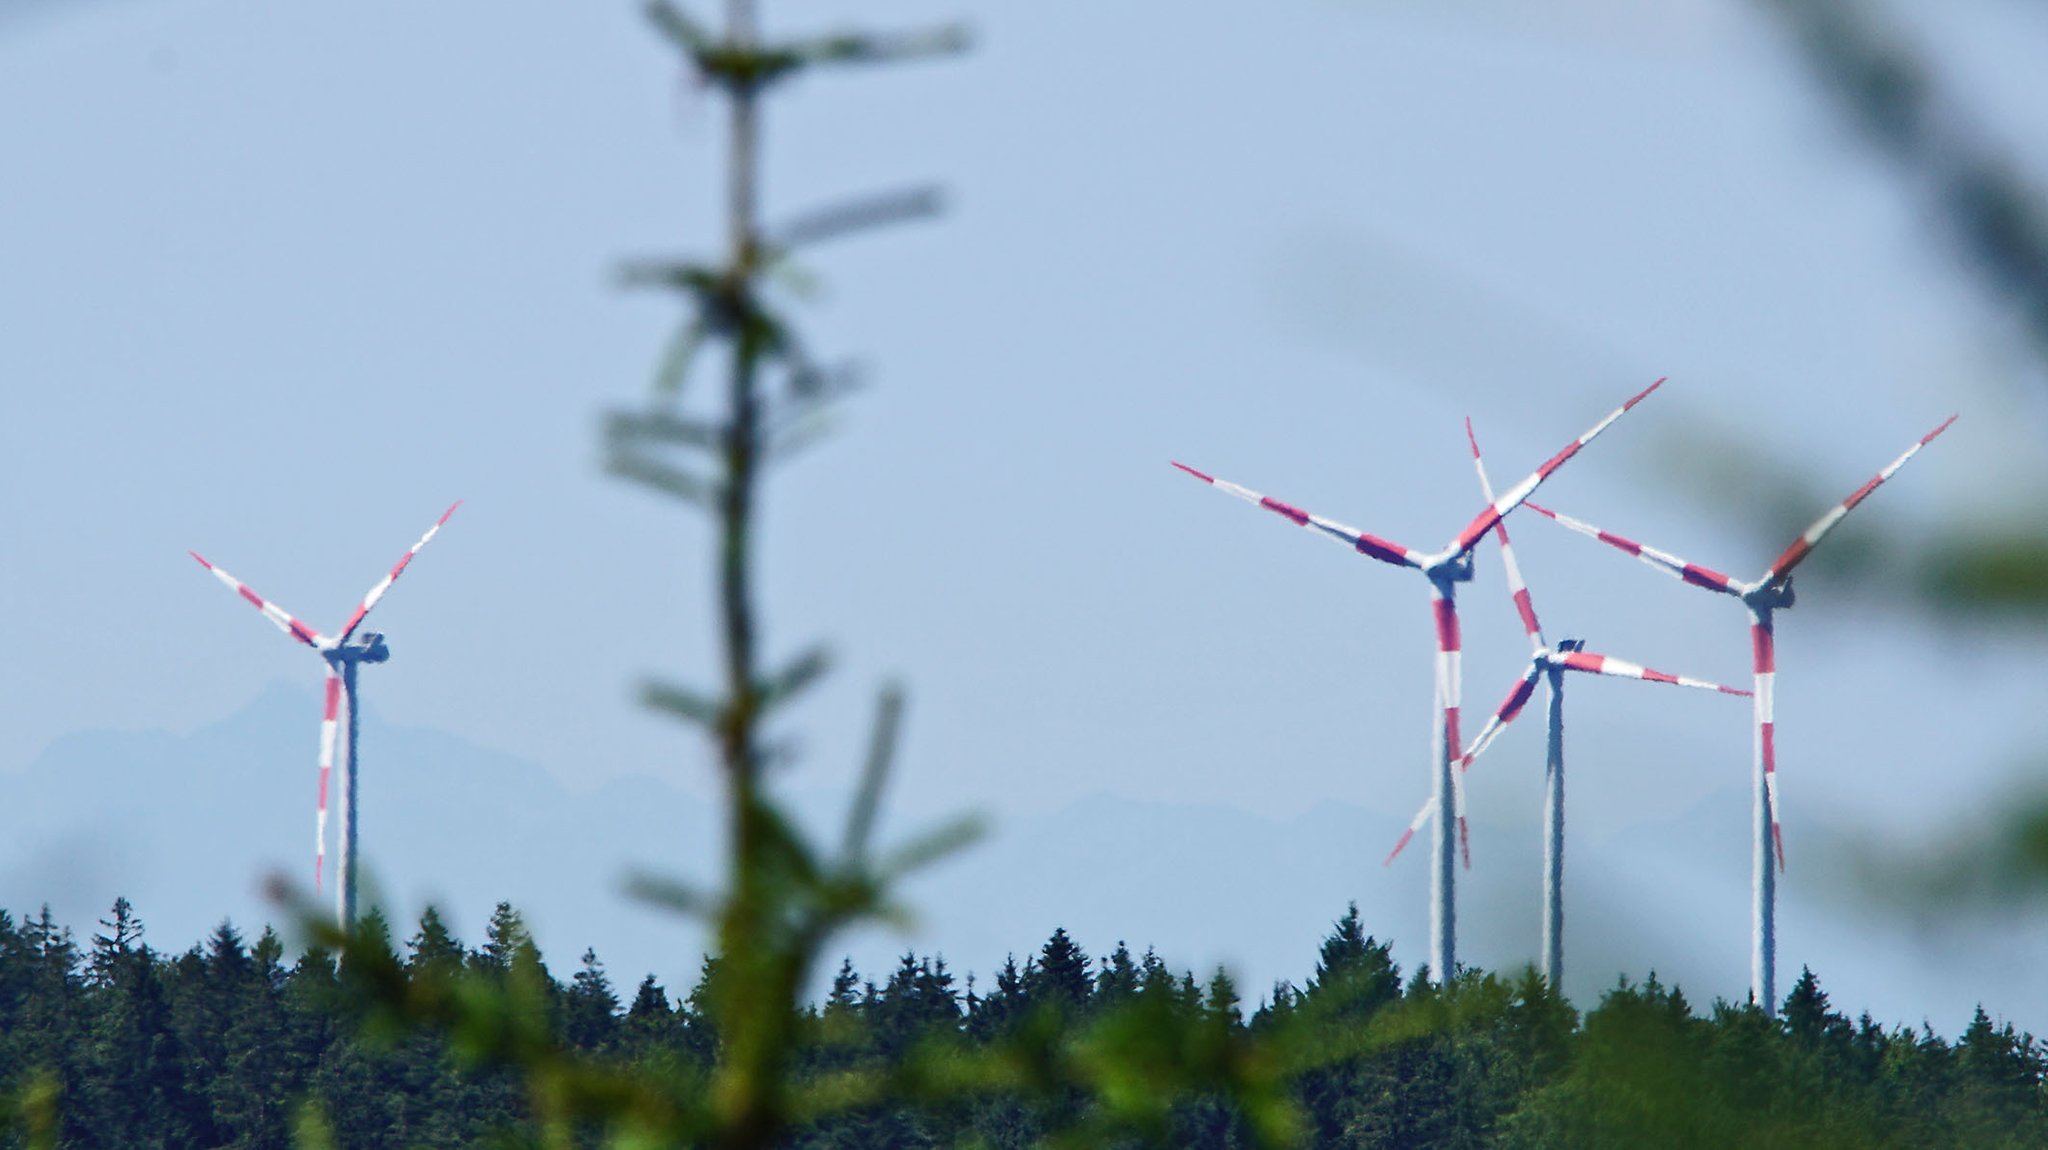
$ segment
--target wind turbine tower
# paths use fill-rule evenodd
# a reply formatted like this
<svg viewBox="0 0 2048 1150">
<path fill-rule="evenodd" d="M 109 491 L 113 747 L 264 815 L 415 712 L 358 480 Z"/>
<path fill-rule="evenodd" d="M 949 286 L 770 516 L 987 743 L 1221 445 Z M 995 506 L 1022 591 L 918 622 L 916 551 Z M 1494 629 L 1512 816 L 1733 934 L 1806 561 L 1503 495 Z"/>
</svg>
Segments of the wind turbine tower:
<svg viewBox="0 0 2048 1150">
<path fill-rule="evenodd" d="M 1754 684 L 1753 715 L 1753 816 L 1752 998 L 1767 1016 L 1775 1016 L 1775 899 L 1777 875 L 1784 867 L 1776 771 L 1774 694 L 1776 668 L 1774 618 L 1777 610 L 1793 606 L 1792 570 L 1861 502 L 1956 420 L 1954 415 L 1921 438 L 1840 503 L 1831 508 L 1793 541 L 1758 579 L 1746 582 L 1534 504 L 1529 508 L 1574 531 L 1596 539 L 1690 585 L 1738 599 L 1750 615 Z"/>
<path fill-rule="evenodd" d="M 381 633 L 360 630 L 363 621 L 413 559 L 461 505 L 458 500 L 370 590 L 334 638 L 317 633 L 279 605 L 263 597 L 194 551 L 192 557 L 235 593 L 258 610 L 288 636 L 322 656 L 325 673 L 324 709 L 320 738 L 318 805 L 316 824 L 316 890 L 324 881 L 329 784 L 339 742 L 342 772 L 337 861 L 337 920 L 345 930 L 355 922 L 357 897 L 356 868 L 359 822 L 357 807 L 360 760 L 359 754 L 358 671 L 362 664 L 387 662 L 390 651 Z M 341 729 L 342 711 L 346 712 L 346 734 Z"/>
<path fill-rule="evenodd" d="M 1545 786 L 1543 812 L 1544 836 L 1541 891 L 1541 973 L 1553 989 L 1561 989 L 1563 954 L 1563 898 L 1565 770 L 1563 747 L 1563 691 L 1566 671 L 1670 684 L 1747 697 L 1751 692 L 1703 680 L 1675 675 L 1585 650 L 1582 639 L 1565 639 L 1552 646 L 1545 641 L 1529 590 L 1521 572 L 1503 520 L 1493 529 L 1501 551 L 1506 583 L 1533 651 L 1525 672 L 1461 757 L 1457 767 L 1460 777 L 1526 707 L 1540 678 L 1548 690 Z M 1491 499 L 1493 492 L 1469 419 L 1466 427 L 1482 492 Z M 1433 811 L 1425 804 L 1388 857 L 1389 864 Z M 1461 801 L 1465 792 L 1462 780 L 1453 797 Z M 1455 812 L 1462 824 L 1463 808 Z"/>
<path fill-rule="evenodd" d="M 1462 751 L 1459 733 L 1462 646 L 1456 607 L 1456 587 L 1472 577 L 1472 550 L 1502 518 L 1524 502 L 1553 472 L 1661 384 L 1661 379 L 1635 395 L 1478 513 L 1441 551 L 1424 553 L 1324 518 L 1176 462 L 1174 466 L 1207 484 L 1347 545 L 1359 553 L 1388 564 L 1415 569 L 1429 580 L 1437 644 L 1435 667 L 1435 720 L 1432 725 L 1431 791 L 1437 810 L 1449 809 L 1452 792 L 1460 784 L 1454 766 Z M 1455 978 L 1455 864 L 1449 820 L 1438 819 L 1433 844 L 1431 871 L 1431 976 L 1441 984 Z"/>
</svg>

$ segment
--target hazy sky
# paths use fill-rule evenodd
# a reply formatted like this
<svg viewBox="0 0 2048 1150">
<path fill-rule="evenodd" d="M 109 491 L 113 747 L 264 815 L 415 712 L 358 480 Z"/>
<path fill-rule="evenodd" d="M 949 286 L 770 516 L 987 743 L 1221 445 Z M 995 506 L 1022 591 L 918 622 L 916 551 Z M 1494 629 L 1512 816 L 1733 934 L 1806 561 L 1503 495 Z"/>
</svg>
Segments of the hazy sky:
<svg viewBox="0 0 2048 1150">
<path fill-rule="evenodd" d="M 1953 410 L 1964 419 L 1858 514 L 1897 531 L 2010 508 L 2000 493 L 2044 478 L 2041 395 L 2012 334 L 1943 244 L 1914 188 L 1852 144 L 1771 23 L 1729 0 L 1461 5 L 1289 2 L 1218 21 L 1179 5 L 893 3 L 769 5 L 771 29 L 970 19 L 977 49 L 946 63 L 805 78 L 769 105 L 765 195 L 771 218 L 848 194 L 936 179 L 950 192 L 946 219 L 819 250 L 810 343 L 871 369 L 835 440 L 773 481 L 762 557 L 770 649 L 832 639 L 842 671 L 792 726 L 809 752 L 789 787 L 844 788 L 874 684 L 898 674 L 913 692 L 897 815 L 1042 813 L 1098 793 L 1295 814 L 1328 797 L 1405 817 L 1425 795 L 1431 640 L 1422 584 L 1187 482 L 1172 457 L 1413 546 L 1440 546 L 1478 506 L 1459 420 L 1474 417 L 1498 480 L 1523 473 L 1651 378 L 1672 381 L 1544 489 L 1555 506 L 1747 577 L 1783 547 L 1683 449 L 1734 438 L 1798 468 L 1821 510 Z M 0 522 L 1 771 L 20 770 L 61 734 L 95 727 L 193 729 L 236 710 L 278 678 L 311 686 L 317 664 L 221 591 L 184 554 L 191 547 L 326 629 L 452 499 L 468 503 L 376 614 L 395 656 L 364 679 L 382 714 L 532 759 L 575 788 L 641 772 L 709 793 L 704 748 L 632 701 L 642 675 L 708 680 L 713 637 L 702 524 L 598 472 L 601 413 L 642 396 L 675 307 L 615 286 L 620 259 L 704 251 L 717 237 L 722 112 L 626 4 L 361 4 L 317 10 L 226 0 L 109 0 L 0 18 Z M 1932 836 L 1999 796 L 2016 755 L 2041 737 L 2039 637 L 1959 636 L 1837 594 L 1820 580 L 1780 622 L 1780 755 L 1792 872 L 1807 820 Z M 1574 696 L 1574 827 L 1615 835 L 1748 780 L 1747 709 L 1710 696 L 1601 682 Z M 1739 683 L 1749 670 L 1742 612 L 1531 521 L 1517 539 L 1550 634 L 1667 669 Z M 1964 108 L 2017 146 L 2044 138 L 2037 65 L 2048 16 L 2019 3 L 1948 4 L 1928 35 Z M 1489 552 L 1467 597 L 1467 706 L 1491 707 L 1519 670 L 1521 643 Z M 1533 721 L 1497 747 L 1473 802 L 1534 829 L 1540 744 Z M 1360 843 L 1359 890 L 1424 889 L 1423 867 L 1379 869 L 1383 843 Z M 1800 925 L 1786 921 L 1780 969 L 1799 968 Z M 311 801 L 316 714 L 298 755 Z"/>
</svg>

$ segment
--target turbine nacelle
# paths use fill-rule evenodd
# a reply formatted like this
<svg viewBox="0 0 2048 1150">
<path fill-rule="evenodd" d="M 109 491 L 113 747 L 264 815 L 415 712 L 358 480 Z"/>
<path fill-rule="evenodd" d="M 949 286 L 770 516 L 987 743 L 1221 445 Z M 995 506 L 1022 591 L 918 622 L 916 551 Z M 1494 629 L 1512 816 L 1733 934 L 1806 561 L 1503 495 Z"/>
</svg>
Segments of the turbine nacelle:
<svg viewBox="0 0 2048 1150">
<path fill-rule="evenodd" d="M 1793 578 L 1790 574 L 1773 581 L 1768 574 L 1753 584 L 1746 585 L 1740 594 L 1742 601 L 1754 610 L 1766 611 L 1792 607 L 1795 602 Z"/>
<path fill-rule="evenodd" d="M 1468 548 L 1461 550 L 1449 551 L 1424 559 L 1420 565 L 1424 573 L 1433 579 L 1454 583 L 1471 581 L 1474 576 L 1473 548 Z"/>
<path fill-rule="evenodd" d="M 366 631 L 357 634 L 345 642 L 338 643 L 323 650 L 323 656 L 338 667 L 344 664 L 381 663 L 389 660 L 390 652 L 383 633 Z"/>
</svg>

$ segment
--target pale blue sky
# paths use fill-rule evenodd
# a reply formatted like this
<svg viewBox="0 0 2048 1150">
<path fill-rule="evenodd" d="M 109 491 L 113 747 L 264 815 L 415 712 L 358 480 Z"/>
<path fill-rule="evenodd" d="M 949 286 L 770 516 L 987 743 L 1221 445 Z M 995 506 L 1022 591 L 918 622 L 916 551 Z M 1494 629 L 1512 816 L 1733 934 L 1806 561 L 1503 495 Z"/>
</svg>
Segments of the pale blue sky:
<svg viewBox="0 0 2048 1150">
<path fill-rule="evenodd" d="M 1964 420 L 1858 514 L 1898 530 L 2001 510 L 2000 491 L 2043 479 L 2041 392 L 2014 337 L 1939 241 L 1914 190 L 1850 142 L 1769 23 L 1733 0 L 1470 5 L 1282 3 L 1224 21 L 1175 4 L 770 4 L 770 28 L 971 20 L 978 47 L 954 62 L 804 79 L 770 105 L 765 198 L 774 217 L 841 195 L 936 179 L 951 193 L 947 219 L 820 250 L 811 343 L 872 367 L 834 442 L 774 481 L 763 555 L 770 645 L 833 639 L 843 670 L 793 726 L 811 753 L 789 786 L 843 788 L 873 683 L 899 673 L 913 693 L 898 813 L 1042 814 L 1093 794 L 1200 802 L 1287 817 L 1327 797 L 1405 818 L 1425 792 L 1430 641 L 1421 585 L 1202 490 L 1166 467 L 1173 457 L 1414 546 L 1438 546 L 1477 505 L 1459 420 L 1473 415 L 1498 478 L 1525 471 L 1652 377 L 1672 382 L 1544 490 L 1554 506 L 1750 576 L 1784 543 L 1744 529 L 1751 512 L 1673 482 L 1672 449 L 1700 425 L 1752 437 L 1835 499 L 1953 410 Z M 365 678 L 382 714 L 532 759 L 574 788 L 637 772 L 707 791 L 702 748 L 631 701 L 642 674 L 702 677 L 710 664 L 708 561 L 700 524 L 598 473 L 600 413 L 641 395 L 674 309 L 614 286 L 619 259 L 700 250 L 716 236 L 721 115 L 626 4 L 360 4 L 322 11 L 225 0 L 114 0 L 63 7 L 0 4 L 0 375 L 10 402 L 0 432 L 1 771 L 20 770 L 61 734 L 96 727 L 194 729 L 234 712 L 278 678 L 311 687 L 318 668 L 185 558 L 189 546 L 328 629 L 452 498 L 469 502 L 376 614 L 395 658 Z M 1779 717 L 1793 885 L 1805 819 L 1930 830 L 1993 799 L 2038 729 L 2039 641 L 1941 637 L 1930 625 L 1815 592 L 1781 621 Z M 1574 827 L 1619 835 L 1747 780 L 1747 714 L 1723 699 L 1596 683 L 1574 696 Z M 1549 630 L 1658 667 L 1735 682 L 1747 675 L 1742 613 L 1531 522 L 1517 539 Z M 1982 0 L 1923 30 L 1964 86 L 1951 96 L 2018 146 L 2041 140 L 2040 11 Z M 1490 707 L 1518 670 L 1521 646 L 1490 553 L 1467 599 L 1467 705 Z M 1538 737 L 1520 731 L 1497 747 L 1474 804 L 1535 831 Z M 1422 866 L 1382 872 L 1376 842 L 1359 844 L 1359 897 L 1422 899 Z M 1702 929 L 1747 934 L 1741 905 L 1702 910 Z M 1815 960 L 1788 919 L 1781 967 Z M 315 714 L 299 755 L 311 790 Z"/>
</svg>

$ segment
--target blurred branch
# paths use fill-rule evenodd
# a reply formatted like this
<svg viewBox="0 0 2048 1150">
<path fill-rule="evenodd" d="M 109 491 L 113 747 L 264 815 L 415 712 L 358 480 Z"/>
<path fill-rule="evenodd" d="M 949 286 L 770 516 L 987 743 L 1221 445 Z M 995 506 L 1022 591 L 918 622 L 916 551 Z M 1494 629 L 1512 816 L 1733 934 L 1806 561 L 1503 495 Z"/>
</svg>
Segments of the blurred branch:
<svg viewBox="0 0 2048 1150">
<path fill-rule="evenodd" d="M 1919 53 L 1898 32 L 1882 26 L 1868 5 L 1837 0 L 1762 0 L 1764 7 L 1785 23 L 1817 75 L 1837 97 L 1859 130 L 1892 160 L 1928 181 L 1933 200 L 1973 265 L 2021 314 L 2038 355 L 2048 361 L 2048 215 L 2039 190 L 1966 124 L 1957 110 L 1940 105 L 1935 81 Z"/>
<path fill-rule="evenodd" d="M 1957 820 L 1940 843 L 1901 850 L 1894 844 L 1851 851 L 1859 892 L 1873 902 L 1926 920 L 1985 914 L 2002 918 L 2017 910 L 2048 907 L 2048 791 L 2039 782 L 2041 763 L 2027 763 L 2020 779 L 2006 784 L 1994 805 Z"/>
<path fill-rule="evenodd" d="M 772 241 L 777 248 L 788 249 L 819 243 L 883 226 L 932 218 L 943 210 L 943 199 L 940 189 L 934 185 L 923 186 L 845 199 L 835 204 L 804 214 L 771 231 Z"/>
<path fill-rule="evenodd" d="M 886 781 L 893 763 L 904 702 L 903 691 L 892 685 L 883 689 L 878 699 L 876 717 L 856 796 L 850 810 L 841 853 L 846 863 L 851 866 L 864 859 Z"/>
<path fill-rule="evenodd" d="M 795 42 L 788 51 L 804 63 L 855 64 L 902 62 L 959 54 L 971 47 L 971 37 L 964 23 L 950 23 L 921 31 L 877 34 L 869 33 L 841 33 Z"/>
<path fill-rule="evenodd" d="M 704 478 L 681 469 L 654 461 L 628 451 L 615 449 L 607 461 L 608 474 L 639 483 L 686 502 L 707 507 L 713 505 L 718 497 L 718 487 Z"/>
<path fill-rule="evenodd" d="M 757 688 L 761 708 L 766 711 L 795 697 L 823 676 L 830 668 L 831 660 L 828 652 L 822 647 L 814 647 L 798 657 L 782 670 L 764 679 Z"/>
<path fill-rule="evenodd" d="M 717 37 L 670 0 L 650 0 L 645 10 L 653 25 L 689 58 L 701 76 L 735 94 L 752 95 L 810 65 L 893 63 L 962 53 L 971 43 L 965 26 L 955 23 L 917 32 L 882 33 L 845 32 L 763 46 L 732 32 Z"/>
<path fill-rule="evenodd" d="M 724 705 L 720 700 L 700 692 L 666 683 L 650 682 L 642 687 L 642 700 L 645 705 L 714 731 L 724 719 Z"/>
<path fill-rule="evenodd" d="M 1868 141 L 1907 173 L 1921 179 L 1970 268 L 2019 315 L 2037 360 L 2048 364 L 2048 198 L 1956 108 L 1942 101 L 1938 79 L 1917 48 L 1878 19 L 1870 5 L 1829 0 L 1763 0 L 1765 8 L 1785 24 L 1814 71 Z M 1934 536 L 1887 537 L 1877 575 L 1888 587 L 1928 611 L 1994 626 L 2048 624 L 2048 517 L 2037 507 L 2008 510 L 1996 523 L 1951 527 Z M 2048 792 L 2001 799 L 1996 808 L 1960 824 L 1974 829 L 1946 847 L 1901 860 L 1896 852 L 1872 853 L 1863 862 L 1865 894 L 1916 915 L 1944 915 L 2048 903 Z"/>
<path fill-rule="evenodd" d="M 1942 534 L 1915 549 L 1920 558 L 1914 573 L 1915 585 L 1922 599 L 1937 611 L 1996 624 L 2021 623 L 2039 628 L 2048 624 L 2048 533 L 2040 528 L 2048 519 L 2048 508 L 2035 507 L 2009 515 L 2000 525 Z"/>
<path fill-rule="evenodd" d="M 1995 518 L 1944 522 L 1937 527 L 1900 528 L 1879 515 L 1860 513 L 1847 519 L 1797 574 L 1801 587 L 1821 586 L 1957 621 L 1993 627 L 2048 628 L 2048 508 L 2037 503 L 2004 510 Z M 1698 414 L 1681 429 L 1665 433 L 1655 451 L 1659 480 L 1679 494 L 1712 493 L 1712 504 L 1769 547 L 1785 546 L 1852 488 L 1856 475 L 1841 475 L 1830 485 L 1816 481 L 1808 467 L 1763 450 L 1741 428 Z M 1752 576 L 1756 571 L 1737 563 L 1736 576 Z M 1756 568 L 1769 556 L 1767 550 L 1754 556 Z M 1693 556 L 1688 557 L 1716 563 L 1714 556 Z"/>
<path fill-rule="evenodd" d="M 615 449 L 641 441 L 648 441 L 707 449 L 716 446 L 722 440 L 723 429 L 701 420 L 691 419 L 663 411 L 649 412 L 623 412 L 611 414 L 606 423 L 606 444 Z"/>
</svg>

